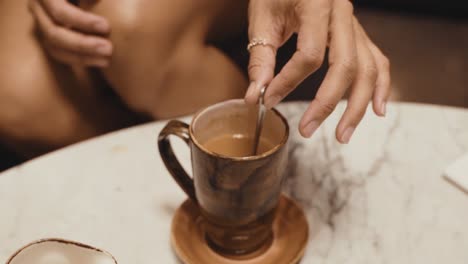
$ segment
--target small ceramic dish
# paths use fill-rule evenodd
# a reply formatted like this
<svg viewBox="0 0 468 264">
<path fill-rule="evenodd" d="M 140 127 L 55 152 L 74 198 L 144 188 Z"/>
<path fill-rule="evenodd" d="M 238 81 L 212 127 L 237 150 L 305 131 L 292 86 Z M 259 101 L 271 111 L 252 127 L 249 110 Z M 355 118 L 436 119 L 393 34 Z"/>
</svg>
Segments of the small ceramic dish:
<svg viewBox="0 0 468 264">
<path fill-rule="evenodd" d="M 23 247 L 14 253 L 5 264 L 118 264 L 115 258 L 109 253 L 103 250 L 77 242 L 67 240 L 63 239 L 52 238 L 48 239 L 42 239 L 31 243 Z"/>
</svg>

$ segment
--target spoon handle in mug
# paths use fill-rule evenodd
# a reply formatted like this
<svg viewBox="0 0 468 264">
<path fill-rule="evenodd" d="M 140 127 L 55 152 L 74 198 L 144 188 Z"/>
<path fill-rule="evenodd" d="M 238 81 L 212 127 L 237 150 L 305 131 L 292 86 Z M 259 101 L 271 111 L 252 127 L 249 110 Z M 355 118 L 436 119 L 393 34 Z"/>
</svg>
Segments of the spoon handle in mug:
<svg viewBox="0 0 468 264">
<path fill-rule="evenodd" d="M 253 156 L 257 155 L 260 138 L 262 131 L 265 113 L 264 98 L 264 97 L 266 90 L 266 86 L 262 87 L 260 97 L 259 96 L 258 110 L 256 124 L 254 139 L 254 144 L 252 154 Z"/>
<path fill-rule="evenodd" d="M 189 127 L 187 124 L 177 120 L 172 120 L 163 128 L 158 137 L 158 146 L 161 157 L 167 169 L 177 183 L 193 202 L 197 202 L 195 194 L 194 183 L 192 178 L 188 174 L 177 159 L 173 151 L 169 138 L 172 135 L 176 136 L 180 138 L 189 145 L 191 141 L 189 131 Z"/>
</svg>

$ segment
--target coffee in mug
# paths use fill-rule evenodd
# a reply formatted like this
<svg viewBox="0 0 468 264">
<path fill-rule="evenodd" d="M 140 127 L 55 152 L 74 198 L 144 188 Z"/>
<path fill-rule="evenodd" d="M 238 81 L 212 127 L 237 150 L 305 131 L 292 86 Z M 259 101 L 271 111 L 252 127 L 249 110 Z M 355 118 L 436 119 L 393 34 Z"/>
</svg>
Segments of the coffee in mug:
<svg viewBox="0 0 468 264">
<path fill-rule="evenodd" d="M 210 139 L 205 142 L 201 143 L 205 148 L 217 154 L 233 157 L 244 157 L 252 155 L 253 151 L 254 141 L 254 137 L 248 135 L 236 134 L 226 134 Z M 256 154 L 261 154 L 273 148 L 274 144 L 268 141 L 268 139 L 260 138 L 258 148 L 258 153 Z"/>
</svg>

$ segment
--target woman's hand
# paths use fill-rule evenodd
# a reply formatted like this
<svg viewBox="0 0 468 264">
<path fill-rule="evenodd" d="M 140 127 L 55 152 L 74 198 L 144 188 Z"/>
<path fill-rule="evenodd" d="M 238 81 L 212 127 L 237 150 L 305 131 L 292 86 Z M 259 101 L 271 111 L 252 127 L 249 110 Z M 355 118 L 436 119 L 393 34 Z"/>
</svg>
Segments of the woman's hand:
<svg viewBox="0 0 468 264">
<path fill-rule="evenodd" d="M 372 100 L 374 112 L 380 116 L 384 116 L 386 111 L 386 104 L 390 91 L 390 80 L 389 61 L 369 38 L 353 14 L 353 6 L 349 0 L 250 0 L 249 13 L 249 37 L 251 41 L 259 40 L 267 43 L 251 46 L 250 53 L 249 74 L 251 82 L 245 98 L 248 103 L 257 103 L 261 87 L 268 85 L 265 100 L 266 107 L 273 107 L 300 84 L 304 79 L 318 69 L 322 64 L 327 46 L 329 47 L 329 69 L 315 97 L 302 117 L 299 127 L 300 133 L 305 137 L 310 137 L 321 124 L 334 110 L 337 104 L 349 89 L 349 98 L 347 107 L 336 129 L 336 138 L 342 143 L 348 143 L 355 129 L 365 114 L 368 103 Z M 278 75 L 274 76 L 275 58 L 277 49 L 287 41 L 293 33 L 298 33 L 297 49 L 293 56 L 283 68 Z"/>
<path fill-rule="evenodd" d="M 112 53 L 112 43 L 104 37 L 110 33 L 110 27 L 108 21 L 101 17 L 82 10 L 65 0 L 29 0 L 29 8 L 35 19 L 40 33 L 44 40 L 43 44 L 53 58 L 64 63 L 76 65 L 104 67 L 108 65 L 110 57 Z"/>
</svg>

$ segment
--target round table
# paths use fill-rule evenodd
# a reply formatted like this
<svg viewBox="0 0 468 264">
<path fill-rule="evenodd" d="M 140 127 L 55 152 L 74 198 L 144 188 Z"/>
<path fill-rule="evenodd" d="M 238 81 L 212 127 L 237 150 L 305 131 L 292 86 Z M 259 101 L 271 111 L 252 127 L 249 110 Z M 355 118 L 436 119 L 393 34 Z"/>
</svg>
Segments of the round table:
<svg viewBox="0 0 468 264">
<path fill-rule="evenodd" d="M 303 206 L 309 222 L 310 238 L 302 263 L 400 263 L 437 263 L 468 264 L 468 196 L 448 183 L 442 176 L 445 168 L 458 157 L 468 151 L 468 110 L 417 104 L 390 103 L 387 118 L 374 117 L 370 109 L 348 145 L 340 145 L 335 139 L 334 129 L 345 107 L 343 102 L 311 139 L 303 139 L 298 135 L 297 126 L 306 103 L 280 104 L 279 109 L 288 119 L 292 131 L 290 141 L 290 160 L 284 191 Z M 113 254 L 120 264 L 178 263 L 169 243 L 171 220 L 175 210 L 186 197 L 167 172 L 159 156 L 156 146 L 156 137 L 166 122 L 160 121 L 119 131 L 77 144 L 38 158 L 0 174 L 0 263 L 4 263 L 15 250 L 36 239 L 51 237 L 65 238 L 89 244 L 106 250 Z M 190 157 L 187 146 L 174 138 L 175 151 L 186 168 L 190 168 Z"/>
</svg>

